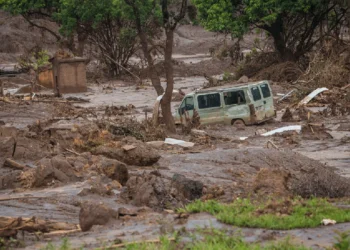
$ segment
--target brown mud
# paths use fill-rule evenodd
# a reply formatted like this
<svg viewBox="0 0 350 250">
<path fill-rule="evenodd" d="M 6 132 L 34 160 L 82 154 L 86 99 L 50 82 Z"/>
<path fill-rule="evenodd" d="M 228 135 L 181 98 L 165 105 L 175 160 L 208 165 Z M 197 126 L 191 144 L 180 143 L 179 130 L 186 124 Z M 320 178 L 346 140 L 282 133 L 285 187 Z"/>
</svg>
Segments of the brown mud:
<svg viewBox="0 0 350 250">
<path fill-rule="evenodd" d="M 350 159 L 350 118 L 346 105 L 345 95 L 339 89 L 320 96 L 304 108 L 296 108 L 296 95 L 278 103 L 279 96 L 291 90 L 290 86 L 280 83 L 271 83 L 277 109 L 276 119 L 257 125 L 238 128 L 231 126 L 220 125 L 198 126 L 195 131 L 179 129 L 177 135 L 167 135 L 163 127 L 154 127 L 150 119 L 153 106 L 157 96 L 149 81 L 140 86 L 133 82 L 110 80 L 100 84 L 90 83 L 86 93 L 64 95 L 64 98 L 37 97 L 37 102 L 26 99 L 26 94 L 16 97 L 12 95 L 27 82 L 7 79 L 4 92 L 10 94 L 9 101 L 0 101 L 0 217 L 10 217 L 11 222 L 19 222 L 12 235 L 25 244 L 24 249 L 39 249 L 50 242 L 59 246 L 63 237 L 67 237 L 73 248 L 83 247 L 90 249 L 119 242 L 152 239 L 184 228 L 189 232 L 194 232 L 200 228 L 224 229 L 234 232 L 241 231 L 243 239 L 250 242 L 264 242 L 289 236 L 293 241 L 317 249 L 330 247 L 336 235 L 335 230 L 344 231 L 350 227 L 350 223 L 345 223 L 311 229 L 299 229 L 287 231 L 239 228 L 223 224 L 208 214 L 193 214 L 184 219 L 173 211 L 196 199 L 214 199 L 224 202 L 230 202 L 239 197 L 262 199 L 272 196 L 285 197 L 296 195 L 307 197 L 314 195 L 333 198 L 349 197 Z M 207 50 L 222 42 L 222 37 L 216 37 L 200 28 L 182 26 L 177 31 L 175 46 L 176 73 L 175 86 L 186 94 L 204 86 L 207 81 L 203 74 L 223 74 L 226 69 L 232 70 L 229 60 L 211 59 Z M 286 78 L 295 81 L 295 65 L 286 64 L 283 71 L 277 73 L 277 66 L 261 72 L 260 77 L 274 76 L 276 81 Z M 261 136 L 265 132 L 288 125 L 302 125 L 301 132 L 291 131 L 271 136 Z M 39 222 L 30 225 L 43 227 L 41 235 L 22 227 L 20 218 L 34 218 Z M 164 144 L 166 136 L 195 143 L 193 147 L 183 147 Z M 69 224 L 66 228 L 47 227 L 57 222 Z M 181 97 L 172 102 L 173 112 L 180 105 Z M 224 83 L 230 86 L 235 85 L 236 81 Z M 291 112 L 284 116 L 286 107 Z M 333 103 L 337 99 L 345 101 Z M 163 87 L 167 83 L 162 79 Z"/>
</svg>

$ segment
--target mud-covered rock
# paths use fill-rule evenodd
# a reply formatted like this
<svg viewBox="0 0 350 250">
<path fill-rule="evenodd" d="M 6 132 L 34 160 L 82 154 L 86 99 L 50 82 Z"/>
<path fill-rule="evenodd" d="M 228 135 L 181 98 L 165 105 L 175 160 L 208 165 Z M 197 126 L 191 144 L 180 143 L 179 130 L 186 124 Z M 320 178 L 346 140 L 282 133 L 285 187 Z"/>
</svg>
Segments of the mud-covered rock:
<svg viewBox="0 0 350 250">
<path fill-rule="evenodd" d="M 132 176 L 128 181 L 126 185 L 127 188 L 125 194 L 124 192 L 125 197 L 131 201 L 131 204 L 138 206 L 147 206 L 156 209 L 160 209 L 166 207 L 167 203 L 168 203 L 174 200 L 169 193 L 170 187 L 170 181 L 168 180 L 152 174 L 146 174 L 142 176 Z"/>
<path fill-rule="evenodd" d="M 254 192 L 260 195 L 271 195 L 283 197 L 290 195 L 290 193 L 288 190 L 288 186 L 287 184 L 291 176 L 290 173 L 284 170 L 280 169 L 272 169 L 262 168 L 257 174 L 253 182 L 253 192 Z"/>
<path fill-rule="evenodd" d="M 129 165 L 145 166 L 149 166 L 157 162 L 160 158 L 159 153 L 151 146 L 143 142 L 130 137 L 123 139 L 118 147 L 109 146 L 105 145 L 92 149 L 92 153 L 96 155 L 102 155 L 125 163 Z M 133 145 L 136 147 L 129 150 L 122 149 L 126 145 Z"/>
<path fill-rule="evenodd" d="M 144 174 L 140 176 L 131 176 L 126 185 L 126 188 L 122 194 L 122 196 L 132 204 L 138 206 L 147 206 L 157 210 L 161 210 L 166 208 L 171 209 L 183 206 L 192 200 L 198 198 L 202 195 L 203 185 L 201 182 L 188 179 L 181 175 L 176 175 L 171 179 L 166 178 L 157 171 L 155 171 L 148 174 Z"/>
<path fill-rule="evenodd" d="M 91 186 L 87 188 L 83 188 L 78 194 L 78 196 L 83 196 L 92 195 L 94 194 L 102 196 L 111 195 L 112 193 L 110 189 L 109 189 L 105 186 L 99 181 L 93 181 L 91 184 Z"/>
<path fill-rule="evenodd" d="M 0 137 L 15 137 L 17 136 L 18 132 L 17 128 L 13 127 L 9 127 L 1 126 L 0 129 Z"/>
<path fill-rule="evenodd" d="M 20 183 L 18 183 L 18 178 L 21 173 L 21 171 L 13 171 L 13 170 L 11 171 L 6 173 L 2 173 L 0 176 L 0 190 L 4 189 L 15 188 L 20 187 Z"/>
<path fill-rule="evenodd" d="M 13 158 L 16 159 L 24 159 L 27 161 L 36 161 L 50 155 L 51 153 L 51 149 L 52 145 L 46 142 L 41 141 L 23 137 L 18 137 L 16 141 L 16 146 L 14 152 Z"/>
<path fill-rule="evenodd" d="M 281 119 L 283 123 L 284 122 L 293 122 L 294 120 L 293 115 L 289 107 L 287 107 Z"/>
<path fill-rule="evenodd" d="M 67 175 L 70 179 L 77 179 L 75 173 L 73 166 L 69 163 L 65 157 L 61 156 L 56 156 L 51 159 L 51 163 L 52 167 L 61 171 Z"/>
<path fill-rule="evenodd" d="M 79 223 L 80 227 L 83 232 L 87 231 L 91 229 L 93 225 L 105 225 L 109 221 L 112 219 L 118 219 L 118 211 L 116 211 L 104 205 L 100 204 L 88 203 L 84 203 L 81 207 L 81 209 L 79 213 Z"/>
<path fill-rule="evenodd" d="M 118 181 L 120 184 L 125 185 L 129 178 L 127 166 L 123 163 L 117 160 L 109 159 L 104 157 L 100 157 L 100 161 L 96 163 L 97 167 L 99 171 L 100 172 L 104 174 L 111 179 L 114 180 Z"/>
<path fill-rule="evenodd" d="M 91 153 L 90 152 L 86 152 L 84 153 L 83 153 L 78 156 L 74 156 L 66 157 L 66 160 L 70 163 L 68 164 L 72 165 L 74 170 L 78 172 L 82 171 L 84 167 L 86 167 L 93 164 L 92 158 L 93 158 Z"/>
<path fill-rule="evenodd" d="M 183 195 L 185 199 L 191 200 L 198 199 L 202 196 L 203 192 L 203 183 L 199 181 L 192 180 L 187 178 L 183 175 L 179 174 L 174 174 L 174 175 L 172 179 L 172 187 L 177 189 L 178 193 L 182 194 Z"/>
<path fill-rule="evenodd" d="M 120 216 L 137 216 L 138 213 L 136 209 L 131 209 L 133 208 L 128 209 L 124 207 L 120 207 L 118 210 L 119 217 Z"/>
<path fill-rule="evenodd" d="M 319 140 L 332 139 L 333 137 L 328 133 L 323 125 L 321 126 L 303 125 L 301 131 L 301 137 L 306 140 Z"/>
<path fill-rule="evenodd" d="M 71 179 L 63 172 L 51 166 L 50 166 L 41 165 L 37 167 L 24 172 L 19 176 L 19 180 L 21 181 L 23 187 L 28 188 L 41 187 L 45 186 L 49 186 L 55 183 L 56 182 L 67 183 L 71 181 Z"/>
<path fill-rule="evenodd" d="M 350 197 L 350 183 L 348 178 L 342 177 L 330 170 L 326 170 L 321 168 L 322 169 L 309 169 L 304 172 L 304 174 L 297 176 L 295 179 L 291 180 L 291 191 L 295 194 L 300 196 L 304 198 L 319 197 L 338 198 L 346 197 Z"/>
<path fill-rule="evenodd" d="M 15 139 L 12 137 L 0 137 L 0 166 L 2 166 L 5 161 L 6 158 L 12 157 L 13 151 L 14 153 Z"/>
</svg>

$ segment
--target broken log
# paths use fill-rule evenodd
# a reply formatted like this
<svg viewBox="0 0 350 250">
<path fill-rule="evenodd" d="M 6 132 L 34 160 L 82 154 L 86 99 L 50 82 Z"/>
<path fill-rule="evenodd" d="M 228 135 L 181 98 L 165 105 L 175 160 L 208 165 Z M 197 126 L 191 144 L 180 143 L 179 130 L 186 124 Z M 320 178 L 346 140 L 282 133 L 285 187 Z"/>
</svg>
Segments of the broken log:
<svg viewBox="0 0 350 250">
<path fill-rule="evenodd" d="M 18 231 L 36 232 L 40 231 L 41 232 L 47 232 L 63 230 L 66 231 L 71 230 L 75 230 L 79 229 L 79 226 L 75 224 L 71 224 L 63 222 L 52 221 L 48 220 L 37 219 L 36 217 L 28 218 L 24 218 L 20 217 L 16 218 L 10 217 L 0 217 L 0 237 L 15 237 Z"/>
<path fill-rule="evenodd" d="M 12 101 L 11 101 L 6 97 L 0 97 L 0 101 L 7 103 L 16 103 Z"/>
<path fill-rule="evenodd" d="M 15 161 L 9 158 L 7 158 L 4 163 L 3 165 L 4 167 L 11 168 L 17 170 L 26 170 L 30 169 L 30 168 Z"/>
</svg>

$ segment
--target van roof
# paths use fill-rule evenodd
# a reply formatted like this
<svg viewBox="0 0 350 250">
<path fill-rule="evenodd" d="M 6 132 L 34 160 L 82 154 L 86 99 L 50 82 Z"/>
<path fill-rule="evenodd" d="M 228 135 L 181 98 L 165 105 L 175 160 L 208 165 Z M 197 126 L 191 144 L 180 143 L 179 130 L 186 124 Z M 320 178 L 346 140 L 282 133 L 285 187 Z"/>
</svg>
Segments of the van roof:
<svg viewBox="0 0 350 250">
<path fill-rule="evenodd" d="M 228 90 L 237 88 L 246 87 L 257 85 L 264 83 L 268 83 L 268 81 L 264 80 L 265 81 L 253 82 L 245 83 L 241 84 L 229 85 L 217 87 L 213 87 L 209 88 L 196 90 L 188 94 L 202 93 L 206 93 L 216 91 L 216 92 L 220 92 Z"/>
</svg>

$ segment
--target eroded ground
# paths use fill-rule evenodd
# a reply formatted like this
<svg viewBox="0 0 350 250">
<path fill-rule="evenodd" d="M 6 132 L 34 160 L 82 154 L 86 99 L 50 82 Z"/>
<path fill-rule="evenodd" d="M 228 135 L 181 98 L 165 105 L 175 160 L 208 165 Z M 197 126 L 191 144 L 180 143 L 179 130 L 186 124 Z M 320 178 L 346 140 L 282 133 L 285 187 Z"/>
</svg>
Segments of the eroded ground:
<svg viewBox="0 0 350 250">
<path fill-rule="evenodd" d="M 328 184 L 335 190 L 334 196 L 340 193 L 336 184 L 347 183 L 350 176 L 349 115 L 328 117 L 313 113 L 319 123 L 323 124 L 322 131 L 312 133 L 307 131 L 300 133 L 292 132 L 264 137 L 259 134 L 288 125 L 306 125 L 308 121 L 281 122 L 281 117 L 284 112 L 283 105 L 278 105 L 278 115 L 276 119 L 260 125 L 241 128 L 221 125 L 214 125 L 198 128 L 204 131 L 199 135 L 178 133 L 175 138 L 195 142 L 195 147 L 185 148 L 162 144 L 162 133 L 157 134 L 152 127 L 141 127 L 155 139 L 146 139 L 132 129 L 132 125 L 118 127 L 131 117 L 135 117 L 139 121 L 144 121 L 146 109 L 149 117 L 156 96 L 151 86 L 138 87 L 124 82 L 109 82 L 100 86 L 90 85 L 88 93 L 73 95 L 90 101 L 85 103 L 55 103 L 55 99 L 45 102 L 17 101 L 0 103 L 0 135 L 1 167 L 9 157 L 22 165 L 24 169 L 1 168 L 0 216 L 29 218 L 33 217 L 78 225 L 82 206 L 87 209 L 89 216 L 102 216 L 87 204 L 101 205 L 117 211 L 120 207 L 118 216 L 109 215 L 105 225 L 95 225 L 86 232 L 81 232 L 79 227 L 66 233 L 56 233 L 49 232 L 38 235 L 28 232 L 16 236 L 19 240 L 24 242 L 26 249 L 41 248 L 51 241 L 55 244 L 60 244 L 63 236 L 67 236 L 73 247 L 93 248 L 112 244 L 118 240 L 129 241 L 152 239 L 158 238 L 160 234 L 169 233 L 185 228 L 189 232 L 208 227 L 235 231 L 239 230 L 245 240 L 263 242 L 288 236 L 294 241 L 319 250 L 331 246 L 337 230 L 343 231 L 350 228 L 349 222 L 332 226 L 286 231 L 237 228 L 220 223 L 212 216 L 204 213 L 191 215 L 187 218 L 182 218 L 172 212 L 175 207 L 179 207 L 196 198 L 215 199 L 226 202 L 249 195 L 265 195 L 277 191 L 287 196 L 292 192 L 300 192 L 297 187 L 305 176 L 335 183 Z M 201 77 L 176 78 L 175 90 L 182 88 L 186 94 L 203 85 L 205 79 Z M 273 175 L 267 182 L 278 184 L 268 185 L 258 178 L 264 168 Z M 272 86 L 275 96 L 281 92 L 285 93 L 289 90 L 277 84 Z M 105 217 L 110 211 L 99 210 Z M 140 140 L 159 142 L 146 144 Z M 283 179 L 274 179 L 274 172 Z M 174 109 L 180 102 L 173 102 Z M 135 136 L 138 140 L 130 138 L 126 136 Z M 106 105 L 117 107 L 107 109 Z M 191 193 L 185 190 L 191 186 Z M 319 190 L 308 190 L 315 193 Z"/>
</svg>

